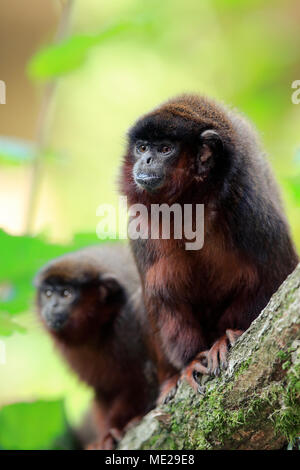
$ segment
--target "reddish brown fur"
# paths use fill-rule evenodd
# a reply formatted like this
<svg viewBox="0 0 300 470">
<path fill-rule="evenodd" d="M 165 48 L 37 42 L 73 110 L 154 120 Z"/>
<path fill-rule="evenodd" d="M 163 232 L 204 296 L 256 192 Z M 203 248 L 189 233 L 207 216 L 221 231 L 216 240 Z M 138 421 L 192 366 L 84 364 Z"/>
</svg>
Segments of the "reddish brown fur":
<svg viewBox="0 0 300 470">
<path fill-rule="evenodd" d="M 54 276 L 56 282 L 82 282 L 79 301 L 73 306 L 70 319 L 62 331 L 57 332 L 48 330 L 53 338 L 56 346 L 64 358 L 79 377 L 93 389 L 95 394 L 95 410 L 94 415 L 98 433 L 98 441 L 88 448 L 113 448 L 117 437 L 122 435 L 127 425 L 134 419 L 139 418 L 151 408 L 155 394 L 155 380 L 151 373 L 151 364 L 147 358 L 142 338 L 142 326 L 139 319 L 142 302 L 137 299 L 133 300 L 133 296 L 139 296 L 139 280 L 132 260 L 126 247 L 110 246 L 90 248 L 72 253 L 53 261 L 41 270 L 37 278 L 36 285 L 40 291 L 44 282 Z M 113 275 L 125 290 L 125 296 L 104 302 L 99 294 L 102 285 L 99 278 L 103 275 Z M 40 293 L 38 294 L 38 309 L 41 313 Z"/>
<path fill-rule="evenodd" d="M 161 381 L 170 378 L 174 373 L 179 372 L 201 351 L 209 349 L 221 337 L 219 354 L 223 355 L 224 337 L 226 329 L 245 330 L 266 304 L 273 293 L 297 264 L 298 259 L 291 240 L 275 182 L 260 149 L 255 132 L 245 120 L 211 100 L 196 96 L 184 96 L 170 100 L 141 118 L 129 132 L 129 143 L 122 168 L 121 189 L 131 204 L 142 203 L 149 207 L 154 203 L 205 204 L 205 240 L 203 249 L 196 251 L 185 251 L 183 240 L 135 240 L 131 242 L 135 258 L 142 280 L 146 308 L 153 332 L 152 348 L 155 352 Z M 181 145 L 180 157 L 168 171 L 164 186 L 155 192 L 149 192 L 138 187 L 134 179 L 133 168 L 136 161 L 132 150 L 137 140 L 149 142 L 163 141 L 162 134 L 169 141 L 179 141 Z M 207 129 L 217 132 L 223 143 L 223 154 L 216 155 L 215 172 L 200 180 L 196 173 L 201 133 Z M 203 162 L 210 158 L 209 148 L 203 146 Z M 212 351 L 215 357 L 216 346 Z"/>
</svg>

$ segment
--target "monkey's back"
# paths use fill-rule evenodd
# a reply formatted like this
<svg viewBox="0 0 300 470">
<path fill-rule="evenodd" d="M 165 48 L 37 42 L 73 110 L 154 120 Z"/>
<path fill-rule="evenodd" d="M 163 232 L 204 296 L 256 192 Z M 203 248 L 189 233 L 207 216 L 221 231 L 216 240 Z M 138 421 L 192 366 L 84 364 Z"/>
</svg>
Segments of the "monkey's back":
<svg viewBox="0 0 300 470">
<path fill-rule="evenodd" d="M 183 118 L 186 123 L 186 134 L 193 133 L 196 129 L 199 134 L 203 129 L 210 128 L 217 130 L 223 140 L 227 153 L 228 165 L 224 171 L 223 180 L 218 189 L 215 207 L 218 213 L 218 222 L 229 235 L 229 239 L 240 252 L 246 257 L 250 257 L 264 276 L 274 280 L 274 292 L 291 271 L 296 267 L 298 259 L 284 211 L 279 188 L 269 164 L 266 155 L 263 151 L 257 131 L 241 113 L 213 100 L 203 96 L 193 95 L 183 95 L 168 101 L 158 108 L 163 116 L 169 114 L 175 117 Z"/>
</svg>

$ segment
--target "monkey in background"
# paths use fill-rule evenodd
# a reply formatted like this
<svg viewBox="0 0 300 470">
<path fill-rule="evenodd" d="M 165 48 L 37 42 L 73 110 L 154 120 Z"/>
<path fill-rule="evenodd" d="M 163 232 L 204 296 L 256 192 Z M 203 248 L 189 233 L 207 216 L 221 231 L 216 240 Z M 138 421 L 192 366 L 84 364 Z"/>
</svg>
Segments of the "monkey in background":
<svg viewBox="0 0 300 470">
<path fill-rule="evenodd" d="M 256 133 L 244 118 L 212 100 L 201 96 L 184 95 L 170 100 L 139 119 L 129 132 L 128 145 L 121 172 L 121 192 L 127 196 L 129 204 L 143 203 L 148 208 L 153 204 L 193 204 L 204 204 L 204 247 L 197 251 L 185 250 L 185 239 L 144 239 L 130 240 L 142 282 L 146 309 L 153 336 L 152 347 L 156 360 L 161 388 L 160 401 L 165 402 L 174 394 L 179 376 L 184 377 L 197 390 L 196 373 L 218 375 L 221 368 L 227 368 L 227 350 L 248 327 L 266 305 L 272 295 L 296 266 L 298 261 L 280 199 L 277 186 L 259 145 Z M 146 219 L 141 225 L 149 226 Z"/>
<path fill-rule="evenodd" d="M 143 326 L 140 320 L 140 310 L 142 306 L 139 277 L 129 250 L 126 246 L 112 244 L 99 247 L 89 247 L 63 256 L 52 261 L 40 270 L 35 279 L 38 312 L 46 328 L 54 340 L 57 349 L 81 379 L 93 388 L 95 394 L 94 409 L 98 439 L 88 447 L 101 449 L 113 449 L 130 423 L 136 421 L 149 411 L 155 402 L 156 394 L 155 374 L 147 357 L 143 339 Z"/>
</svg>

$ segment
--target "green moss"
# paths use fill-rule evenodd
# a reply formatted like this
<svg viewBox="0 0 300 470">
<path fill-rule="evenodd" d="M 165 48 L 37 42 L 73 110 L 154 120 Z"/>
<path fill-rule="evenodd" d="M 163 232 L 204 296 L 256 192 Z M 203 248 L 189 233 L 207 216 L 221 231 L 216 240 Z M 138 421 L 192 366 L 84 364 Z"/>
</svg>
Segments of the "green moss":
<svg viewBox="0 0 300 470">
<path fill-rule="evenodd" d="M 242 362 L 238 369 L 235 373 L 235 377 L 237 377 L 249 368 L 249 367 L 252 362 L 252 358 L 250 356 L 248 359 Z"/>
<path fill-rule="evenodd" d="M 285 436 L 288 441 L 292 446 L 300 434 L 300 364 L 293 366 L 287 376 L 287 385 L 281 389 L 282 395 L 282 407 L 274 413 L 273 417 L 276 431 Z"/>
<path fill-rule="evenodd" d="M 281 361 L 285 361 L 289 356 L 287 352 L 286 351 L 280 350 L 279 352 L 278 350 L 277 356 Z"/>
<path fill-rule="evenodd" d="M 286 361 L 282 364 L 282 369 L 284 370 L 288 369 L 291 365 L 291 362 L 288 360 Z"/>
<path fill-rule="evenodd" d="M 142 446 L 142 449 L 154 449 L 156 448 L 156 444 L 159 439 L 160 439 L 160 435 L 159 434 L 155 434 L 149 441 L 148 440 L 145 447 Z"/>
<path fill-rule="evenodd" d="M 164 449 L 173 450 L 178 450 L 180 447 L 173 439 L 172 440 L 170 436 L 164 441 L 163 446 Z"/>
<path fill-rule="evenodd" d="M 224 394 L 223 387 L 213 386 L 207 390 L 206 394 L 200 402 L 190 408 L 185 404 L 183 410 L 178 402 L 172 406 L 172 410 L 175 414 L 171 424 L 170 434 L 178 437 L 180 442 L 184 443 L 183 448 L 209 449 L 213 449 L 216 444 L 228 442 L 232 443 L 232 448 L 239 444 L 236 435 L 241 428 L 245 433 L 255 430 L 257 421 L 261 422 L 262 413 L 267 420 L 272 418 L 276 431 L 285 437 L 289 442 L 293 442 L 300 433 L 299 384 L 299 371 L 294 367 L 287 377 L 284 385 L 275 383 L 261 395 L 253 395 L 249 397 L 244 409 L 239 405 L 239 409 L 225 409 L 223 405 Z M 238 375 L 249 367 L 251 360 L 243 362 L 237 373 Z M 201 420 L 194 419 L 193 426 L 188 425 L 196 414 L 201 415 Z M 181 435 L 183 431 L 189 435 Z M 274 414 L 273 409 L 278 410 Z M 180 421 L 176 418 L 180 416 Z"/>
<path fill-rule="evenodd" d="M 223 396 L 222 389 L 219 387 L 208 390 L 206 395 L 196 406 L 192 406 L 189 410 L 183 410 L 183 417 L 179 423 L 175 415 L 171 425 L 171 433 L 180 437 L 180 432 L 184 429 L 189 429 L 189 436 L 181 436 L 185 449 L 191 448 L 206 449 L 214 448 L 212 442 L 216 440 L 222 441 L 236 429 L 244 423 L 244 412 L 241 410 L 225 410 L 223 406 Z M 188 424 L 195 414 L 200 414 L 202 419 L 194 421 L 196 427 L 188 427 Z M 180 406 L 177 402 L 176 406 L 177 416 L 180 412 Z"/>
<path fill-rule="evenodd" d="M 183 394 L 182 399 L 178 401 L 172 401 L 168 406 L 168 411 L 172 417 L 171 423 L 164 430 L 160 438 L 154 436 L 147 448 L 166 449 L 203 449 L 207 450 L 216 448 L 223 444 L 232 449 L 239 448 L 242 444 L 243 440 L 247 441 L 252 434 L 259 428 L 267 429 L 268 426 L 273 426 L 280 437 L 284 436 L 292 445 L 300 434 L 300 408 L 299 397 L 300 393 L 299 366 L 295 364 L 295 347 L 290 346 L 288 351 L 278 351 L 278 366 L 287 371 L 281 382 L 274 381 L 260 395 L 256 395 L 254 391 L 239 402 L 232 400 L 230 408 L 228 408 L 228 400 L 229 388 L 237 383 L 233 379 L 231 384 L 208 383 L 206 393 L 203 398 L 195 397 Z M 235 374 L 235 379 L 249 368 L 252 361 L 250 357 L 241 364 Z M 226 401 L 227 408 L 223 407 Z"/>
</svg>

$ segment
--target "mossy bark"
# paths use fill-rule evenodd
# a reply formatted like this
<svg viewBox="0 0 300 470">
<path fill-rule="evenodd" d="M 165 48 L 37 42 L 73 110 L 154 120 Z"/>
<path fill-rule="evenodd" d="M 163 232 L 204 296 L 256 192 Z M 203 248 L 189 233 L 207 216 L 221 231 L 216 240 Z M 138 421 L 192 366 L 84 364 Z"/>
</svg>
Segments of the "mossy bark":
<svg viewBox="0 0 300 470">
<path fill-rule="evenodd" d="M 196 395 L 186 383 L 181 384 L 174 399 L 168 404 L 152 411 L 134 428 L 130 430 L 119 444 L 119 449 L 161 449 L 165 450 L 182 449 L 280 449 L 289 441 L 290 446 L 300 434 L 300 264 L 273 296 L 267 306 L 238 341 L 230 353 L 228 369 L 220 377 L 207 382 L 205 395 Z"/>
</svg>

